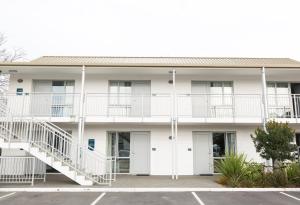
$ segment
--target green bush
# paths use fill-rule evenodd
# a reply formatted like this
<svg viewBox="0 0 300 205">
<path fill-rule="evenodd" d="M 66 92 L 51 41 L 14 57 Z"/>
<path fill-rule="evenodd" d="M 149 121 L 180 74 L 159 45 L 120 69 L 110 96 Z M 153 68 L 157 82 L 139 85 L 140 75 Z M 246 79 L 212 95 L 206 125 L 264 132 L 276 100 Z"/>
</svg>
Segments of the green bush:
<svg viewBox="0 0 300 205">
<path fill-rule="evenodd" d="M 223 178 L 222 180 L 226 179 L 226 183 L 230 186 L 235 187 L 239 186 L 240 184 L 244 179 L 248 172 L 248 168 L 245 155 L 243 154 L 236 155 L 234 154 L 227 154 L 225 158 L 217 162 L 216 163 L 216 167 L 221 174 L 222 174 Z"/>
<path fill-rule="evenodd" d="M 298 162 L 294 162 L 294 163 L 289 164 L 286 169 L 286 170 L 288 181 L 291 184 L 300 185 L 300 164 Z"/>
<path fill-rule="evenodd" d="M 277 187 L 300 186 L 300 163 L 294 163 L 288 165 L 278 164 L 277 168 L 273 168 L 273 172 L 265 172 L 265 168 L 263 164 L 255 163 L 251 162 L 247 162 L 244 154 L 227 154 L 225 159 L 216 162 L 216 167 L 222 175 L 218 182 L 223 185 L 226 185 L 232 187 Z"/>
</svg>

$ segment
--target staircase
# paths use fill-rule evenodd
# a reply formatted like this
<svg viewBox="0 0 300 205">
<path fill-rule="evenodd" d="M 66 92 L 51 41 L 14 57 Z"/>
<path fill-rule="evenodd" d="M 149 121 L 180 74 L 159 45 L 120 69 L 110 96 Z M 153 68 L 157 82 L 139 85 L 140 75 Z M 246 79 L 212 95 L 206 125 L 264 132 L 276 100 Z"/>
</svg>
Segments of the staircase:
<svg viewBox="0 0 300 205">
<path fill-rule="evenodd" d="M 72 135 L 50 122 L 37 120 L 33 118 L 16 117 L 11 114 L 4 104 L 0 102 L 0 148 L 12 148 L 23 149 L 35 157 L 47 164 L 74 181 L 81 185 L 90 186 L 94 184 L 111 185 L 112 180 L 116 177 L 112 173 L 113 160 L 95 151 L 91 148 L 80 145 L 75 141 Z"/>
</svg>

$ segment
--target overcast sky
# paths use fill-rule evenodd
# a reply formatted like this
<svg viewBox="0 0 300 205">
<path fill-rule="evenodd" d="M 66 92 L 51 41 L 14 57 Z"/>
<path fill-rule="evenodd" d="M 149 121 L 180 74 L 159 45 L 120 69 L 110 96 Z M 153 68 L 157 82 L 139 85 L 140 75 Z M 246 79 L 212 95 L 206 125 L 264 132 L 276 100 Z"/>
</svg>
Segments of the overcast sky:
<svg viewBox="0 0 300 205">
<path fill-rule="evenodd" d="M 0 32 L 5 34 L 8 39 L 8 46 L 23 48 L 26 52 L 28 60 L 44 55 L 69 55 L 122 56 L 198 56 L 209 57 L 213 56 L 238 57 L 288 57 L 300 60 L 300 0 L 294 0 L 163 0 L 25 0 L 0 0 Z"/>
</svg>

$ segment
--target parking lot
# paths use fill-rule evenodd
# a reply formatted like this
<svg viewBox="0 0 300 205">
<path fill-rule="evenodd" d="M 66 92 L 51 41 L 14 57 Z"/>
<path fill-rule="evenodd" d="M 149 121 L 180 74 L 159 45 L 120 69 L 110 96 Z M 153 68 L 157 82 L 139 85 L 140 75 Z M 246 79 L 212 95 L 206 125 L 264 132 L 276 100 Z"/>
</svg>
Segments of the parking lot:
<svg viewBox="0 0 300 205">
<path fill-rule="evenodd" d="M 79 205 L 131 205 L 135 204 L 156 205 L 203 205 L 257 205 L 255 204 L 264 205 L 300 205 L 300 192 L 133 192 L 129 193 L 121 192 L 111 192 L 107 193 L 91 192 L 71 192 L 73 193 L 65 192 L 18 192 L 4 193 L 0 193 L 0 204 L 3 205 Z"/>
</svg>

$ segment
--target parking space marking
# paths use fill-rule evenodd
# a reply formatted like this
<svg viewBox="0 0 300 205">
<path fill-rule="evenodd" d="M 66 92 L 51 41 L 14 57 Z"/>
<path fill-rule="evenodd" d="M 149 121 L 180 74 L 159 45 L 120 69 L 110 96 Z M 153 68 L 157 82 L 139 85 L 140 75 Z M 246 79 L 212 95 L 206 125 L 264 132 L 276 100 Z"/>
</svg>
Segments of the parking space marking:
<svg viewBox="0 0 300 205">
<path fill-rule="evenodd" d="M 201 205 L 206 205 L 204 203 L 198 196 L 195 192 L 191 192 L 192 194 L 195 198 L 197 202 Z"/>
<path fill-rule="evenodd" d="M 103 198 L 106 193 L 105 192 L 103 193 L 94 200 L 91 204 L 91 205 L 95 205 Z"/>
<path fill-rule="evenodd" d="M 12 192 L 12 193 L 7 194 L 3 196 L 0 196 L 0 199 L 2 199 L 13 195 L 17 193 L 16 192 Z"/>
<path fill-rule="evenodd" d="M 298 198 L 289 194 L 283 192 L 279 192 L 282 194 L 289 197 L 294 199 L 300 201 L 300 198 Z"/>
</svg>

